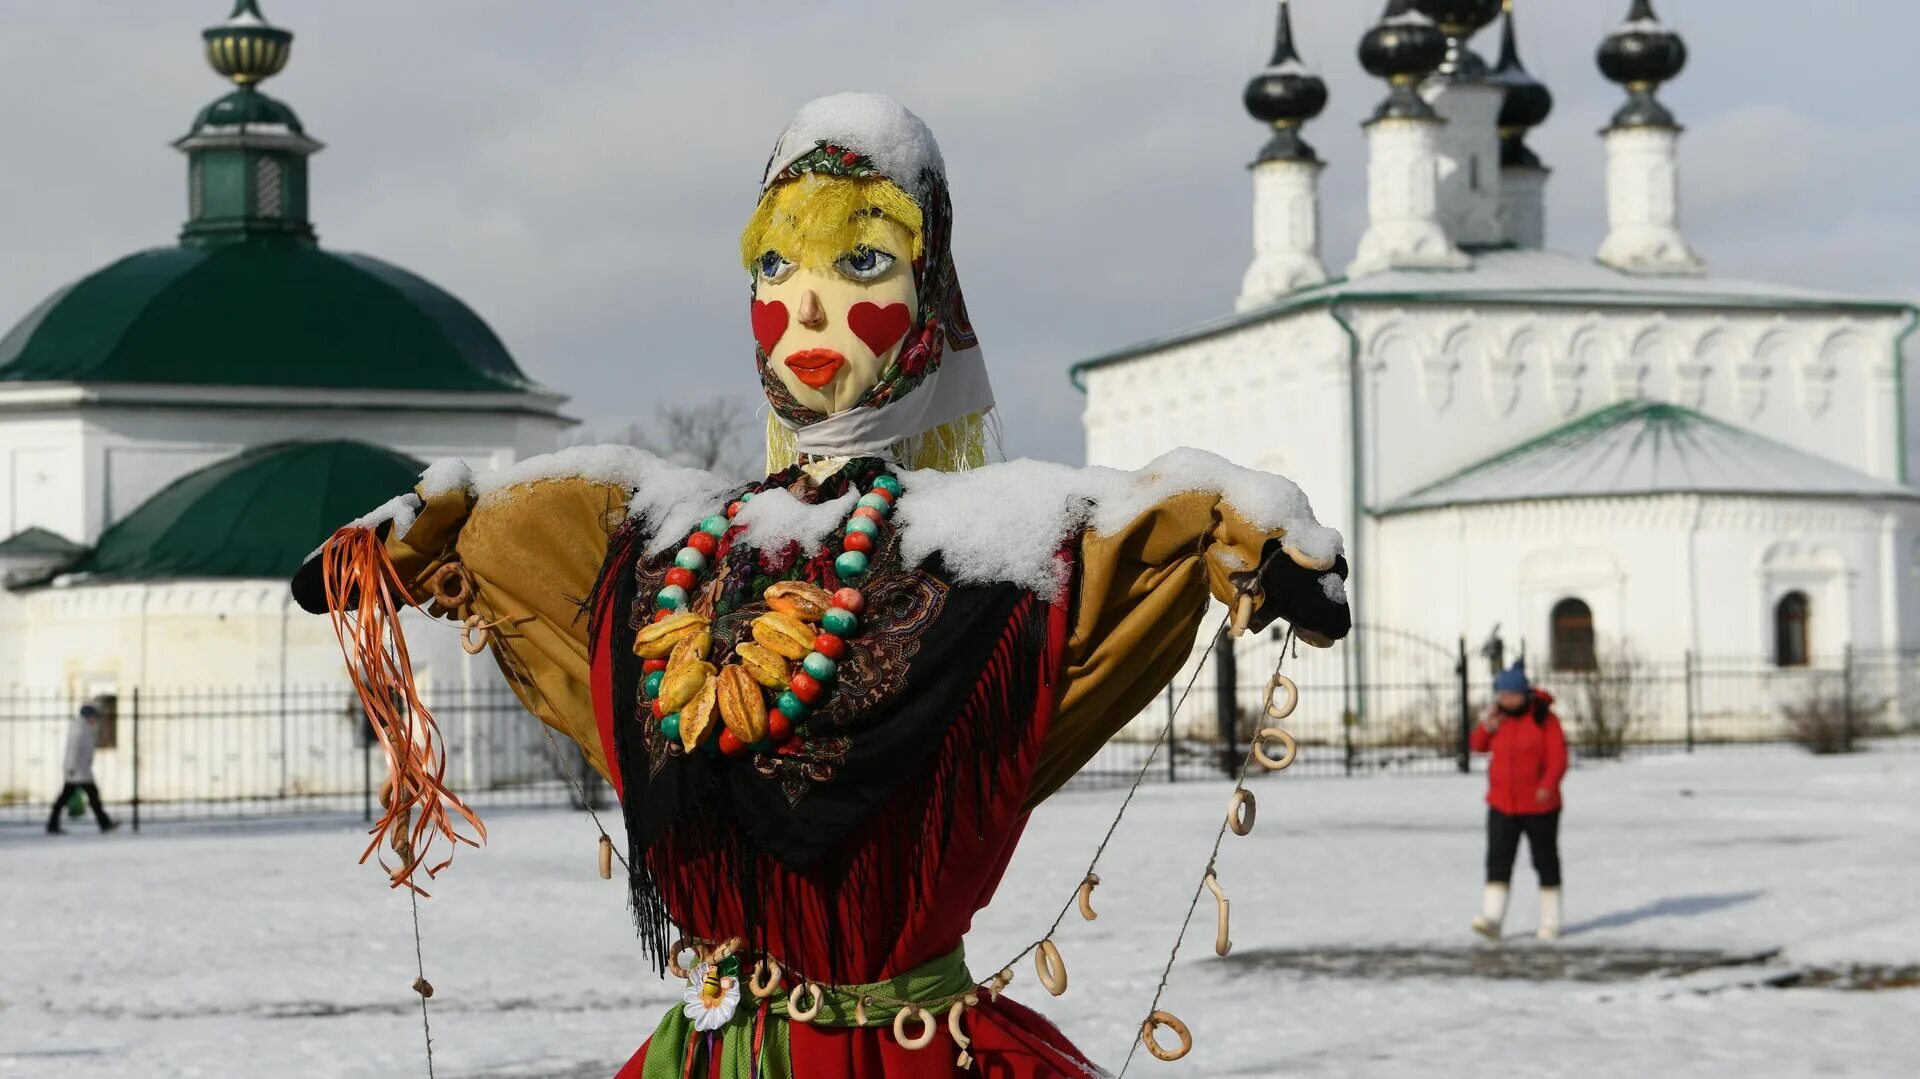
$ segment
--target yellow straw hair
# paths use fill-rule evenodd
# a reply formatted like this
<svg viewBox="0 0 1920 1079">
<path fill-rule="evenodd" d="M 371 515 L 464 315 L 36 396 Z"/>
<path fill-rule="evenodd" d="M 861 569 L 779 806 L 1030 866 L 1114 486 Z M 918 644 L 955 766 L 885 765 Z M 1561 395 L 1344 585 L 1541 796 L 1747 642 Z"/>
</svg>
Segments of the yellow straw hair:
<svg viewBox="0 0 1920 1079">
<path fill-rule="evenodd" d="M 995 414 L 988 408 L 896 442 L 882 456 L 900 467 L 910 470 L 930 469 L 946 472 L 966 471 L 988 463 L 988 444 L 995 425 Z M 796 435 L 770 410 L 767 416 L 766 443 L 767 448 L 766 471 L 770 475 L 799 462 Z"/>
<path fill-rule="evenodd" d="M 765 193 L 741 236 L 742 263 L 751 271 L 766 251 L 776 251 L 786 259 L 809 269 L 826 272 L 842 257 L 862 246 L 886 248 L 892 244 L 877 218 L 888 218 L 909 229 L 914 239 L 911 253 L 888 252 L 900 257 L 917 258 L 922 254 L 923 215 L 916 201 L 891 181 L 879 178 L 828 177 L 810 173 L 777 185 Z"/>
</svg>

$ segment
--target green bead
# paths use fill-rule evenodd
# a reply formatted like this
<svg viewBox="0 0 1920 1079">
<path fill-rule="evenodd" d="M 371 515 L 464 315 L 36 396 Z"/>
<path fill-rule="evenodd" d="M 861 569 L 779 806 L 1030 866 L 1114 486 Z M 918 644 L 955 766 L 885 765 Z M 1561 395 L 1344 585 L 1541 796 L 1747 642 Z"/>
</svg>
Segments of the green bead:
<svg viewBox="0 0 1920 1079">
<path fill-rule="evenodd" d="M 802 666 L 806 673 L 823 684 L 834 678 L 837 671 L 837 663 L 831 659 L 818 652 L 811 652 L 802 660 Z"/>
<path fill-rule="evenodd" d="M 776 708 L 793 721 L 797 721 L 807 713 L 809 707 L 795 694 L 790 690 L 782 692 L 776 702 Z"/>
<path fill-rule="evenodd" d="M 863 532 L 870 536 L 877 536 L 879 532 L 879 525 L 870 518 L 862 516 L 849 519 L 846 526 L 846 533 Z"/>
<path fill-rule="evenodd" d="M 648 698 L 657 698 L 664 678 L 664 671 L 656 670 L 647 675 L 644 684 L 644 695 Z"/>
<path fill-rule="evenodd" d="M 835 558 L 835 566 L 837 574 L 843 579 L 856 578 L 864 574 L 868 570 L 869 562 L 866 554 L 858 551 L 846 551 Z"/>
<path fill-rule="evenodd" d="M 742 503 L 749 502 L 755 497 L 755 492 L 749 491 L 741 494 L 737 500 Z"/>
<path fill-rule="evenodd" d="M 680 735 L 680 713 L 675 713 L 665 716 L 660 722 L 660 728 L 662 735 L 669 739 L 677 740 Z"/>
<path fill-rule="evenodd" d="M 697 574 L 702 572 L 707 568 L 708 562 L 707 557 L 694 547 L 685 547 L 680 550 L 674 560 L 676 566 Z"/>
<path fill-rule="evenodd" d="M 772 743 L 769 739 L 763 738 L 751 744 L 751 748 L 757 753 L 764 754 L 773 752 L 774 748 Z"/>
<path fill-rule="evenodd" d="M 900 495 L 902 491 L 901 485 L 897 479 L 890 475 L 881 475 L 874 480 L 871 486 L 885 490 L 896 496 Z"/>
<path fill-rule="evenodd" d="M 845 637 L 855 632 L 858 626 L 858 619 L 853 613 L 842 608 L 835 607 L 828 610 L 822 618 L 822 628 L 838 636 Z"/>
<path fill-rule="evenodd" d="M 656 606 L 663 609 L 677 610 L 686 604 L 689 598 L 685 589 L 677 585 L 667 585 L 660 590 L 656 597 Z"/>
<path fill-rule="evenodd" d="M 861 497 L 857 502 L 858 506 L 873 509 L 883 517 L 891 515 L 893 505 L 883 496 L 870 493 Z"/>
<path fill-rule="evenodd" d="M 700 525 L 701 530 L 713 536 L 717 539 L 724 536 L 730 524 L 723 515 L 713 515 L 704 519 Z"/>
</svg>

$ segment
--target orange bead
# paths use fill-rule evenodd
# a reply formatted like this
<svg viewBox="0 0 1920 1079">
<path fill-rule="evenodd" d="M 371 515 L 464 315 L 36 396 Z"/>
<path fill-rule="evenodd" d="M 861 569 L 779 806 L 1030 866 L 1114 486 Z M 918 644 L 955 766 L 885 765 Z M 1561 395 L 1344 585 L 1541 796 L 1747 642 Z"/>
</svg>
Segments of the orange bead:
<svg viewBox="0 0 1920 1079">
<path fill-rule="evenodd" d="M 844 640 L 836 635 L 824 632 L 817 635 L 813 644 L 814 651 L 837 663 L 846 657 L 846 646 Z"/>
<path fill-rule="evenodd" d="M 863 532 L 851 532 L 844 537 L 843 546 L 845 550 L 869 554 L 873 551 L 874 545 L 873 538 Z"/>
<path fill-rule="evenodd" d="M 768 721 L 768 735 L 774 742 L 779 743 L 789 740 L 793 734 L 792 722 L 783 714 L 776 709 L 769 712 Z"/>
<path fill-rule="evenodd" d="M 746 752 L 748 746 L 740 741 L 730 730 L 722 728 L 718 737 L 718 746 L 723 755 L 731 757 L 741 755 Z"/>
<path fill-rule="evenodd" d="M 790 680 L 788 687 L 796 696 L 809 705 L 816 703 L 825 691 L 820 682 L 805 672 L 796 672 Z"/>
</svg>

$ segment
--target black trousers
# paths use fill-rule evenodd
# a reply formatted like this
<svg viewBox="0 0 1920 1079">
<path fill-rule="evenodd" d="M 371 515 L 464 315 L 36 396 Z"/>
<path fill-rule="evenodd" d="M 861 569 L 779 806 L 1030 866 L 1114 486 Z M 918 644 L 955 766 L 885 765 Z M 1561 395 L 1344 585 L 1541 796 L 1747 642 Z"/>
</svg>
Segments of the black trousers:
<svg viewBox="0 0 1920 1079">
<path fill-rule="evenodd" d="M 1486 880 L 1490 883 L 1510 883 L 1521 834 L 1526 835 L 1531 859 L 1543 888 L 1561 886 L 1561 872 L 1557 843 L 1560 810 L 1555 810 L 1548 813 L 1510 816 L 1489 807 L 1487 822 Z"/>
<path fill-rule="evenodd" d="M 54 802 L 48 822 L 48 830 L 61 830 L 61 816 L 71 795 L 77 790 L 85 793 L 97 822 L 102 831 L 112 827 L 113 823 L 104 810 L 96 784 L 92 782 L 78 783 L 69 782 L 64 785 Z"/>
</svg>

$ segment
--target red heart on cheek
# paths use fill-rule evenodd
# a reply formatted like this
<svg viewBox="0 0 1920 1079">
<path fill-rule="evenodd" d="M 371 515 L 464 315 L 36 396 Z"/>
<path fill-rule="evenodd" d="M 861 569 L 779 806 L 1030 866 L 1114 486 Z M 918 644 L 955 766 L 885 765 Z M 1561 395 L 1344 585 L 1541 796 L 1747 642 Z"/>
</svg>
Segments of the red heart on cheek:
<svg viewBox="0 0 1920 1079">
<path fill-rule="evenodd" d="M 882 308 L 873 303 L 863 301 L 852 306 L 847 313 L 848 326 L 873 352 L 876 357 L 881 356 L 907 334 L 912 324 L 912 315 L 907 305 L 899 302 Z"/>
<path fill-rule="evenodd" d="M 789 322 L 789 315 L 784 303 L 777 301 L 764 302 L 755 300 L 752 304 L 751 318 L 753 334 L 763 353 L 771 354 L 775 346 L 783 335 Z"/>
</svg>

